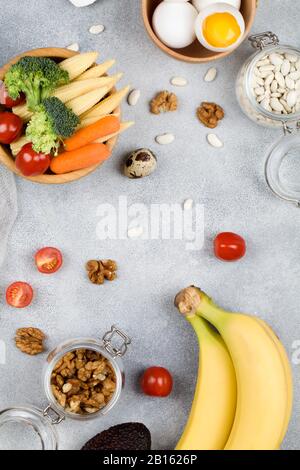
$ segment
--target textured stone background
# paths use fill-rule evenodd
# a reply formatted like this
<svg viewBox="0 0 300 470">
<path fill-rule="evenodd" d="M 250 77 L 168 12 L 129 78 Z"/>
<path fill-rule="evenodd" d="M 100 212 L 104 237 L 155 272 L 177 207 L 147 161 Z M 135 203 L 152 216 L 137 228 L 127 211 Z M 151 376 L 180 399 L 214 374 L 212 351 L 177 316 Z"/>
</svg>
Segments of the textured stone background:
<svg viewBox="0 0 300 470">
<path fill-rule="evenodd" d="M 298 209 L 274 197 L 266 186 L 263 173 L 265 157 L 270 143 L 280 137 L 280 132 L 258 127 L 243 115 L 236 102 L 234 84 L 238 70 L 251 51 L 247 41 L 229 58 L 218 63 L 218 78 L 213 84 L 205 84 L 202 77 L 209 66 L 180 63 L 166 56 L 151 43 L 144 31 L 138 0 L 100 0 L 91 7 L 77 9 L 66 0 L 1 0 L 0 62 L 4 63 L 11 57 L 22 51 L 45 46 L 65 46 L 78 40 L 82 50 L 97 49 L 103 60 L 114 56 L 118 61 L 116 69 L 126 72 L 123 81 L 141 89 L 142 97 L 138 106 L 132 110 L 124 103 L 123 112 L 125 119 L 136 119 L 136 127 L 121 138 L 113 158 L 91 176 L 74 184 L 58 187 L 40 186 L 18 179 L 19 216 L 11 237 L 6 262 L 2 269 L 0 283 L 2 294 L 9 283 L 18 279 L 29 281 L 35 287 L 36 297 L 31 307 L 19 312 L 7 307 L 1 294 L 0 339 L 6 342 L 7 352 L 6 365 L 0 365 L 0 386 L 1 408 L 18 403 L 30 403 L 42 407 L 47 403 L 40 380 L 46 355 L 31 358 L 20 353 L 14 348 L 13 337 L 17 327 L 32 325 L 40 327 L 48 334 L 48 350 L 65 339 L 82 335 L 99 337 L 115 322 L 133 337 L 133 344 L 125 360 L 127 383 L 119 405 L 105 418 L 80 425 L 70 420 L 59 426 L 60 449 L 76 449 L 96 433 L 114 424 L 131 420 L 141 420 L 151 429 L 155 449 L 173 448 L 184 426 L 193 396 L 197 365 L 197 345 L 193 332 L 173 307 L 173 298 L 179 289 L 191 283 L 197 283 L 228 309 L 257 313 L 272 323 L 292 357 L 294 340 L 300 339 L 299 305 L 300 301 L 299 278 L 300 274 L 299 247 L 300 222 Z M 205 247 L 200 251 L 186 251 L 184 241 L 99 241 L 96 236 L 97 206 L 107 202 L 117 204 L 119 195 L 127 195 L 129 203 L 181 203 L 189 197 L 205 206 Z M 283 43 L 299 45 L 300 6 L 293 0 L 266 0 L 260 2 L 254 31 L 274 30 Z M 143 367 L 159 363 L 169 368 L 175 377 L 175 390 L 170 398 L 163 400 L 148 399 L 138 391 L 137 378 Z M 145 180 L 129 181 L 120 173 L 120 165 L 126 153 L 141 145 L 151 147 L 158 154 L 159 168 L 155 175 Z M 214 150 L 205 143 L 206 130 L 195 120 L 195 109 L 201 100 L 213 100 L 224 106 L 227 115 L 217 132 L 225 143 L 224 150 Z M 232 264 L 219 263 L 212 254 L 212 238 L 221 230 L 232 230 L 244 235 L 248 243 L 248 255 L 243 261 Z M 148 102 L 154 93 L 169 86 L 169 78 L 175 75 L 188 77 L 189 87 L 177 90 L 181 107 L 176 114 L 157 117 L 148 114 Z M 97 257 L 111 257 L 120 263 L 119 279 L 112 284 L 96 287 L 87 282 L 84 270 L 85 260 Z M 56 276 L 44 277 L 38 274 L 31 263 L 35 249 L 46 245 L 59 246 L 65 255 L 65 266 Z M 284 448 L 299 449 L 300 402 L 299 397 L 300 365 L 294 364 L 295 388 L 295 409 Z M 177 142 L 162 149 L 153 141 L 158 132 L 174 132 Z M 95 23 L 104 23 L 105 33 L 95 38 L 87 30 Z"/>
</svg>

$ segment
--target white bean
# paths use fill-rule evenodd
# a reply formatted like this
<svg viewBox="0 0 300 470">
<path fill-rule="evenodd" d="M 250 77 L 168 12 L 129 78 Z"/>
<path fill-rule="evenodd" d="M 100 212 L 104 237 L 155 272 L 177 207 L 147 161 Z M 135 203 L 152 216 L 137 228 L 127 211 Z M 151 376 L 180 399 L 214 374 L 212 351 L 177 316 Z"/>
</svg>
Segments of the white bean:
<svg viewBox="0 0 300 470">
<path fill-rule="evenodd" d="M 271 82 L 271 86 L 270 89 L 271 87 L 271 92 L 275 92 L 277 90 L 278 86 L 278 84 L 276 80 L 273 80 L 272 84 Z"/>
<path fill-rule="evenodd" d="M 291 65 L 289 61 L 286 59 L 285 59 L 282 64 L 281 67 L 281 72 L 284 77 L 289 74 Z"/>
<path fill-rule="evenodd" d="M 224 144 L 223 143 L 216 134 L 208 134 L 207 136 L 207 140 L 210 145 L 216 148 L 220 148 L 223 147 Z"/>
<path fill-rule="evenodd" d="M 262 87 L 258 87 L 254 89 L 255 94 L 259 96 L 264 94 L 265 93 L 265 89 Z"/>
<path fill-rule="evenodd" d="M 279 87 L 284 88 L 285 86 L 285 82 L 284 77 L 281 72 L 276 72 L 275 74 L 275 78 L 278 83 Z"/>
<path fill-rule="evenodd" d="M 299 71 L 291 72 L 288 76 L 293 80 L 299 80 L 300 78 L 300 69 Z"/>
<path fill-rule="evenodd" d="M 283 58 L 279 54 L 273 53 L 274 54 L 270 54 L 269 58 L 271 63 L 276 66 L 278 65 L 282 66 L 281 65 L 283 61 Z"/>
<path fill-rule="evenodd" d="M 281 103 L 279 102 L 278 98 L 271 98 L 270 100 L 270 104 L 271 108 L 275 111 L 280 111 L 280 113 L 283 109 L 283 107 Z"/>
<path fill-rule="evenodd" d="M 266 79 L 264 83 L 265 88 L 266 87 L 269 87 L 273 81 L 275 76 L 273 72 L 272 74 L 269 75 Z"/>
<path fill-rule="evenodd" d="M 289 92 L 287 96 L 287 103 L 290 108 L 291 108 L 296 104 L 297 100 L 297 91 L 293 90 Z"/>
<path fill-rule="evenodd" d="M 293 63 L 297 62 L 298 58 L 297 56 L 292 54 L 286 53 L 285 52 L 285 57 L 288 61 Z"/>
<path fill-rule="evenodd" d="M 293 79 L 291 78 L 289 77 L 291 76 L 286 76 L 285 78 L 285 82 L 287 87 L 292 90 L 295 88 L 295 83 Z"/>
</svg>

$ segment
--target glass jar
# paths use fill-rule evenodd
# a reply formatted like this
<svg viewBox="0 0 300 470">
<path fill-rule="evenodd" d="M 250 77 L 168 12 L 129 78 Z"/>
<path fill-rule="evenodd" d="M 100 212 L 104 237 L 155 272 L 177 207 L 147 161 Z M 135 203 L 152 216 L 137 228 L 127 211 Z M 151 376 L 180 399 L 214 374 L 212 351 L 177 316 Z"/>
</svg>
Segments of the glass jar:
<svg viewBox="0 0 300 470">
<path fill-rule="evenodd" d="M 268 153 L 265 168 L 265 177 L 268 185 L 275 195 L 285 200 L 293 202 L 300 207 L 300 172 L 298 172 L 298 180 L 294 178 L 290 179 L 287 175 L 283 175 L 282 168 L 286 165 L 288 160 L 294 159 L 295 155 L 300 155 L 300 136 L 299 132 L 300 126 L 300 104 L 297 104 L 294 112 L 284 114 L 281 112 L 272 110 L 270 107 L 263 107 L 257 100 L 255 95 L 253 82 L 255 75 L 255 69 L 258 62 L 263 60 L 272 53 L 287 54 L 297 56 L 300 64 L 300 49 L 290 46 L 284 45 L 280 45 L 278 37 L 273 32 L 266 32 L 259 34 L 250 36 L 249 40 L 251 44 L 256 50 L 243 65 L 238 75 L 236 83 L 236 95 L 241 108 L 248 118 L 260 125 L 273 128 L 278 128 L 283 130 L 283 134 L 272 146 Z M 300 87 L 297 91 L 300 98 Z"/>
<path fill-rule="evenodd" d="M 110 331 L 105 334 L 101 341 L 90 338 L 79 338 L 70 340 L 58 346 L 48 355 L 47 362 L 44 368 L 43 375 L 43 381 L 44 389 L 48 402 L 47 406 L 42 410 L 34 406 L 16 406 L 0 411 L 0 442 L 5 442 L 5 450 L 9 448 L 16 450 L 19 448 L 34 450 L 56 450 L 58 446 L 58 440 L 54 425 L 57 425 L 67 418 L 74 419 L 80 421 L 96 419 L 99 416 L 107 414 L 116 404 L 120 397 L 125 380 L 124 367 L 121 359 L 126 353 L 131 340 L 127 335 L 115 326 L 112 326 Z M 112 397 L 105 407 L 94 413 L 81 415 L 67 411 L 58 403 L 51 390 L 51 375 L 54 368 L 58 361 L 67 353 L 80 349 L 85 349 L 95 351 L 99 353 L 109 361 L 114 371 L 116 379 L 116 388 Z M 14 441 L 15 436 L 22 435 L 22 443 Z"/>
</svg>

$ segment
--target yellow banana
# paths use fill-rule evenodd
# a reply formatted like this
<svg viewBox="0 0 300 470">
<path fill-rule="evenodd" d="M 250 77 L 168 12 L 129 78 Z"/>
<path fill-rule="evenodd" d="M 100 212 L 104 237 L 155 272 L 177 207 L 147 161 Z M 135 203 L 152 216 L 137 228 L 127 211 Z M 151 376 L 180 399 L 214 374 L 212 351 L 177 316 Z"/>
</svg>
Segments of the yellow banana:
<svg viewBox="0 0 300 470">
<path fill-rule="evenodd" d="M 276 450 L 280 445 L 283 438 L 283 430 L 286 426 L 287 418 L 288 389 L 286 375 L 278 349 L 270 334 L 254 318 L 247 315 L 229 313 L 217 307 L 207 295 L 195 287 L 191 287 L 182 291 L 177 297 L 180 310 L 189 315 L 196 314 L 206 319 L 217 328 L 223 338 L 232 358 L 237 378 L 237 409 L 232 429 L 228 441 L 225 446 L 225 450 Z"/>
<path fill-rule="evenodd" d="M 292 371 L 288 356 L 286 351 L 283 345 L 278 337 L 274 331 L 269 324 L 268 324 L 263 320 L 257 317 L 254 317 L 261 325 L 271 337 L 275 344 L 281 357 L 282 363 L 284 370 L 286 378 L 287 392 L 288 398 L 287 402 L 286 417 L 282 431 L 281 442 L 283 441 L 287 432 L 292 413 L 293 405 L 293 380 Z"/>
<path fill-rule="evenodd" d="M 182 437 L 176 447 L 176 450 L 223 450 L 230 433 L 235 415 L 236 405 L 236 378 L 232 362 L 229 354 L 224 342 L 218 333 L 212 330 L 211 326 L 204 320 L 195 315 L 191 315 L 186 317 L 193 327 L 198 338 L 200 350 L 198 377 L 192 409 Z"/>
</svg>

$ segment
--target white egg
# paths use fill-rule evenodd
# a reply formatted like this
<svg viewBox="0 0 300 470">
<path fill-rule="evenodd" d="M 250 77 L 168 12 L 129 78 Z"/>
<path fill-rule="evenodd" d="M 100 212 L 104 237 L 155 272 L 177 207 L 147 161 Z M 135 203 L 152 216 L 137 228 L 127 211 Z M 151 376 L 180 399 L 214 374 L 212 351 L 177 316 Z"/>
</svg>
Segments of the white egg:
<svg viewBox="0 0 300 470">
<path fill-rule="evenodd" d="M 208 6 L 209 6 L 213 4 L 220 3 L 220 0 L 192 0 L 193 5 L 194 5 L 199 12 Z M 223 0 L 222 4 L 223 3 L 225 3 L 230 5 L 238 9 L 239 10 L 241 6 L 241 0 Z M 173 0 L 164 0 L 167 1 L 175 1 Z"/>
<path fill-rule="evenodd" d="M 195 30 L 197 38 L 202 45 L 209 50 L 216 52 L 220 52 L 229 51 L 234 49 L 244 40 L 245 26 L 244 18 L 239 10 L 225 3 L 217 3 L 207 7 L 199 13 L 195 23 Z"/>
<path fill-rule="evenodd" d="M 168 46 L 175 49 L 186 47 L 193 43 L 196 38 L 195 27 L 195 23 L 198 13 L 195 7 L 190 3 L 183 1 L 162 1 L 157 7 L 153 15 L 153 27 L 156 34 L 161 41 Z"/>
</svg>

